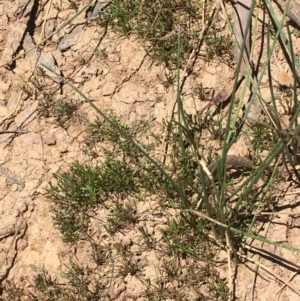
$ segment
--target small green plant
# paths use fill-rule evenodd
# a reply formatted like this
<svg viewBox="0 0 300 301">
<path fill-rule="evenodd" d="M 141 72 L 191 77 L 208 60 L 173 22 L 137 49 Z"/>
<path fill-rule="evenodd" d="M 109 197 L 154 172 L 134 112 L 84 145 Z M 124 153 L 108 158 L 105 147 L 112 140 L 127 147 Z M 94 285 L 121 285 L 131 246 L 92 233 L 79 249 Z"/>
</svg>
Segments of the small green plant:
<svg viewBox="0 0 300 301">
<path fill-rule="evenodd" d="M 200 84 L 196 84 L 196 86 L 194 90 L 197 96 L 201 101 L 205 101 L 212 100 L 214 95 L 213 90 L 214 89 L 209 88 L 205 88 L 202 83 L 198 83 Z"/>
<path fill-rule="evenodd" d="M 24 83 L 22 90 L 27 96 L 34 95 L 38 98 L 39 104 L 38 108 L 41 115 L 47 118 L 54 117 L 56 121 L 60 126 L 64 127 L 67 121 L 70 120 L 77 108 L 76 104 L 71 101 L 65 99 L 61 99 L 55 100 L 55 95 L 58 91 L 57 87 L 54 87 L 53 80 L 48 78 L 44 69 L 40 67 L 37 67 L 35 75 L 31 77 L 30 82 Z"/>
<path fill-rule="evenodd" d="M 162 262 L 161 267 L 166 276 L 165 276 L 167 281 L 172 282 L 178 280 L 179 280 L 178 277 L 180 274 L 180 260 L 179 260 L 176 258 L 172 258 L 170 259 L 163 259 Z"/>
<path fill-rule="evenodd" d="M 278 139 L 278 135 L 277 134 L 273 132 L 273 133 L 268 129 L 262 125 L 258 124 L 252 127 L 252 149 L 253 147 L 255 161 L 260 162 L 261 162 L 261 154 L 266 151 L 270 150 L 274 142 Z"/>
<path fill-rule="evenodd" d="M 169 256 L 183 258 L 187 257 L 188 255 L 193 256 L 200 256 L 200 250 L 202 249 L 202 245 L 200 240 L 202 235 L 204 235 L 199 232 L 197 236 L 197 227 L 194 223 L 196 222 L 192 219 L 190 220 L 192 224 L 186 223 L 186 220 L 181 219 L 178 223 L 176 220 L 171 220 L 167 228 L 160 231 L 164 240 L 166 248 L 165 250 Z M 187 231 L 188 227 L 190 229 Z"/>
<path fill-rule="evenodd" d="M 107 225 L 105 225 L 105 227 L 110 234 L 113 234 L 119 230 L 125 228 L 126 226 L 133 225 L 137 223 L 139 218 L 137 213 L 136 210 L 136 205 L 134 201 L 130 201 L 125 203 L 120 202 L 117 200 L 114 204 L 113 208 L 110 208 L 111 214 L 110 213 L 107 219 Z"/>
<path fill-rule="evenodd" d="M 105 147 L 101 148 L 107 155 L 120 156 L 120 154 L 122 158 L 128 157 L 133 164 L 137 165 L 138 162 L 142 157 L 141 153 L 138 151 L 131 141 L 129 141 L 123 137 L 117 129 L 112 127 L 105 121 L 100 121 L 100 120 L 93 123 L 88 123 L 86 131 L 88 134 L 86 141 L 86 146 L 92 147 L 98 143 L 101 142 L 105 144 L 110 143 L 113 149 L 109 150 Z M 142 146 L 145 150 L 150 151 L 156 147 L 158 143 L 159 139 L 154 137 L 154 142 L 150 143 L 146 143 L 147 139 L 145 139 L 145 136 L 153 137 L 153 133 L 149 132 L 150 126 L 148 122 L 142 121 L 138 121 L 130 127 L 116 118 L 112 113 L 113 112 L 108 112 L 107 114 L 111 120 L 117 124 L 118 128 L 129 136 L 135 139 L 139 139 Z"/>
<path fill-rule="evenodd" d="M 138 229 L 142 236 L 143 242 L 142 246 L 146 245 L 148 247 L 146 248 L 153 249 L 155 246 L 155 241 L 151 234 L 148 231 L 145 226 L 139 226 Z"/>
<path fill-rule="evenodd" d="M 229 294 L 229 293 L 227 285 L 227 280 L 225 279 L 220 278 L 216 273 L 213 278 L 212 276 L 209 280 L 209 290 L 213 299 L 213 300 L 217 300 L 224 301 L 228 300 Z"/>
<path fill-rule="evenodd" d="M 117 246 L 118 255 L 118 259 L 116 263 L 116 266 L 118 270 L 119 275 L 123 275 L 121 276 L 125 277 L 128 275 L 134 276 L 137 275 L 140 270 L 138 263 L 138 262 L 139 261 L 134 258 L 134 254 L 130 251 L 130 246 L 126 245 L 121 244 L 123 243 L 118 243 Z"/>
<path fill-rule="evenodd" d="M 100 23 L 106 23 L 110 25 L 113 30 L 120 33 L 125 36 L 137 35 L 139 39 L 143 41 L 143 45 L 146 52 L 157 64 L 163 64 L 172 68 L 177 65 L 177 36 L 178 28 L 182 27 L 181 42 L 182 51 L 181 62 L 183 66 L 186 63 L 189 55 L 199 47 L 199 34 L 202 30 L 201 26 L 204 20 L 201 20 L 203 5 L 201 2 L 186 1 L 180 0 L 172 1 L 168 0 L 158 1 L 139 1 L 126 0 L 128 1 L 114 0 L 111 4 L 100 16 Z M 210 4 L 205 7 L 209 10 Z"/>
<path fill-rule="evenodd" d="M 174 289 L 166 287 L 166 283 L 163 279 L 157 278 L 154 284 L 148 283 L 147 286 L 145 296 L 146 300 L 153 301 L 175 300 L 179 300 L 178 299 L 182 300 L 183 296 L 180 296 L 178 292 Z"/>
<path fill-rule="evenodd" d="M 69 4 L 69 6 L 71 9 L 78 10 L 78 6 L 76 2 L 72 0 L 67 0 Z"/>
<path fill-rule="evenodd" d="M 92 255 L 93 257 L 94 262 L 99 266 L 106 264 L 108 260 L 108 255 L 109 251 L 107 246 L 103 246 L 92 241 L 91 243 L 91 247 L 93 251 Z"/>
<path fill-rule="evenodd" d="M 100 167 L 96 166 L 82 165 L 77 163 L 73 163 L 69 172 L 54 174 L 54 178 L 57 180 L 57 184 L 51 184 L 47 191 L 49 195 L 53 200 L 55 204 L 53 211 L 55 214 L 54 223 L 62 233 L 64 242 L 72 242 L 76 241 L 87 227 L 88 216 L 87 214 L 90 209 L 94 208 L 98 205 L 104 205 L 113 193 L 120 193 L 127 194 L 133 192 L 137 192 L 138 188 L 135 184 L 133 175 L 134 171 L 129 168 L 126 163 L 112 158 L 108 158 Z"/>
<path fill-rule="evenodd" d="M 292 34 L 296 37 L 294 38 L 299 38 L 300 36 L 300 30 L 295 28 L 295 29 L 292 30 Z"/>
<path fill-rule="evenodd" d="M 166 90 L 168 91 L 169 88 L 174 86 L 174 85 L 176 81 L 176 74 L 171 72 L 167 72 L 165 69 L 164 74 L 165 75 L 159 76 L 158 77 L 161 81 Z"/>
<path fill-rule="evenodd" d="M 218 115 L 214 117 L 208 114 L 204 120 L 205 126 L 210 133 L 213 139 L 220 140 L 222 141 L 224 139 L 225 131 L 223 120 L 222 116 Z M 210 121 L 209 119 L 210 117 Z"/>
<path fill-rule="evenodd" d="M 56 118 L 56 122 L 60 125 L 62 126 L 71 118 L 73 114 L 76 110 L 77 109 L 76 105 L 71 102 L 67 101 L 62 99 L 54 103 L 53 107 L 52 108 L 52 115 Z"/>
<path fill-rule="evenodd" d="M 108 53 L 106 49 L 93 48 L 92 51 L 95 55 L 100 61 L 105 61 L 103 62 L 107 61 L 108 57 Z"/>
<path fill-rule="evenodd" d="M 204 55 L 204 60 L 210 62 L 213 60 L 217 60 L 222 61 L 229 65 L 232 65 L 233 58 L 231 49 L 232 47 L 232 41 L 231 37 L 224 35 L 224 34 L 221 29 L 219 29 L 216 27 L 212 27 L 211 29 L 204 38 L 207 47 L 206 51 Z"/>
</svg>

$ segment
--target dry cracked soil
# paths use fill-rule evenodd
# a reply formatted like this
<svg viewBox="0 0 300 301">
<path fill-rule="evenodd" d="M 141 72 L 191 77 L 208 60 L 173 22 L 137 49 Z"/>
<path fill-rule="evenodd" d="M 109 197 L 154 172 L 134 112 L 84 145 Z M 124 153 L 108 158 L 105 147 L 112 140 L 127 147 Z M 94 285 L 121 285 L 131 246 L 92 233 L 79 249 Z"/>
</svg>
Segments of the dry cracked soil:
<svg viewBox="0 0 300 301">
<path fill-rule="evenodd" d="M 91 244 L 83 240 L 73 247 L 62 242 L 60 233 L 53 224 L 51 208 L 52 204 L 47 197 L 46 190 L 55 172 L 67 170 L 70 163 L 85 160 L 81 147 L 86 137 L 85 130 L 87 123 L 97 120 L 97 114 L 83 98 L 67 85 L 62 83 L 56 74 L 61 74 L 86 95 L 104 112 L 112 111 L 121 121 L 131 124 L 138 120 L 145 120 L 157 125 L 170 118 L 176 99 L 176 86 L 168 84 L 166 68 L 152 63 L 140 43 L 135 37 L 125 38 L 92 22 L 93 17 L 84 11 L 58 33 L 53 34 L 56 28 L 75 14 L 68 1 L 11 1 L 1 0 L 0 5 L 0 211 L 0 278 L 3 284 L 8 280 L 13 281 L 19 288 L 34 289 L 34 280 L 39 267 L 52 271 L 64 272 L 72 256 L 93 270 Z M 235 279 L 236 300 L 274 300 L 297 301 L 300 297 L 293 289 L 299 290 L 300 276 L 287 264 L 281 264 L 260 256 L 259 252 L 249 260 L 237 264 Z M 201 85 L 208 91 L 218 91 L 224 88 L 230 90 L 235 71 L 233 67 L 219 61 L 206 62 L 200 59 L 195 66 L 195 73 L 187 78 L 181 93 L 187 114 L 195 115 L 208 103 L 195 96 L 195 84 Z M 97 226 L 97 219 L 102 219 L 104 213 L 99 210 L 89 226 L 90 234 L 94 242 L 104 242 L 113 249 L 120 242 L 130 248 L 142 276 L 152 280 L 156 278 L 163 261 L 162 255 L 154 250 L 142 250 L 132 243 L 139 240 L 139 233 L 134 226 L 123 233 L 109 235 Z M 296 247 L 300 247 L 298 219 L 286 213 L 296 212 L 299 205 L 297 187 L 286 179 L 277 190 L 277 203 L 286 214 L 276 216 L 268 228 L 263 229 L 270 239 L 280 242 L 292 243 Z M 155 194 L 139 203 L 136 210 L 144 215 L 140 224 L 146 227 L 156 241 L 163 239 L 158 229 L 166 227 L 169 217 L 176 214 L 170 210 L 161 214 Z M 144 288 L 137 275 L 121 274 L 113 280 L 108 300 L 144 300 Z M 50 101 L 56 103 L 66 99 L 77 107 L 68 120 L 59 120 L 48 111 L 49 101 L 41 91 L 51 94 Z M 299 254 L 268 245 L 264 250 L 294 263 L 298 262 Z M 232 148 L 231 153 L 247 157 L 249 141 L 243 135 Z M 182 292 L 187 300 L 201 300 L 201 288 L 185 287 Z M 284 61 L 282 54 L 278 51 L 277 64 L 272 63 L 274 77 L 281 75 L 278 64 L 283 67 Z M 222 146 L 207 139 L 204 144 L 218 153 Z M 217 266 L 221 278 L 227 275 L 227 264 Z M 297 55 L 300 50 L 300 43 L 295 39 L 294 50 Z M 101 271 L 99 278 L 111 271 L 111 265 Z M 277 274 L 288 283 L 289 288 L 272 275 Z M 260 261 L 271 273 L 257 266 L 255 260 Z M 56 75 L 43 68 L 42 64 L 49 66 L 55 71 Z M 181 267 L 183 271 L 188 262 L 182 258 Z M 48 38 L 39 47 L 35 47 L 43 38 Z M 221 11 L 218 22 L 222 23 Z M 60 10 L 55 9 L 55 5 L 60 5 Z"/>
</svg>

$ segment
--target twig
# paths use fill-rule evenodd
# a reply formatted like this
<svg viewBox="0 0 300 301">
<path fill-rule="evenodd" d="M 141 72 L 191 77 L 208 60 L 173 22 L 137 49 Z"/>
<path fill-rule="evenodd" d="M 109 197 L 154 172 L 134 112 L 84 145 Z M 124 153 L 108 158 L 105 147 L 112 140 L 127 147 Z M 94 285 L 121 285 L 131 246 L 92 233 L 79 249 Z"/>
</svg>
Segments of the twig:
<svg viewBox="0 0 300 301">
<path fill-rule="evenodd" d="M 2 270 L 3 265 L 6 260 L 9 253 L 12 248 L 13 245 L 16 240 L 16 238 L 22 228 L 26 227 L 26 223 L 23 217 L 21 216 L 17 225 L 14 231 L 14 235 L 12 240 L 9 246 L 3 259 L 0 263 L 0 270 Z"/>
<path fill-rule="evenodd" d="M 299 274 L 299 271 L 297 271 L 289 278 L 288 282 L 291 282 L 296 275 Z M 288 284 L 284 284 L 277 292 L 276 295 L 278 295 L 280 291 L 284 289 L 287 285 Z"/>
<path fill-rule="evenodd" d="M 13 235 L 15 234 L 15 230 L 11 230 L 9 231 L 8 231 L 0 233 L 0 239 L 4 238 L 8 236 Z"/>
<path fill-rule="evenodd" d="M 0 134 L 15 133 L 13 134 L 24 133 L 28 133 L 24 131 L 14 130 L 2 130 L 1 129 Z"/>
<path fill-rule="evenodd" d="M 238 253 L 239 255 L 240 256 L 256 264 L 260 267 L 264 269 L 264 270 L 268 272 L 283 283 L 290 288 L 296 293 L 299 295 L 300 295 L 300 291 L 295 287 L 287 281 L 280 277 L 281 276 L 276 275 L 268 268 L 259 262 L 258 262 L 253 259 L 246 256 L 242 254 Z"/>
</svg>

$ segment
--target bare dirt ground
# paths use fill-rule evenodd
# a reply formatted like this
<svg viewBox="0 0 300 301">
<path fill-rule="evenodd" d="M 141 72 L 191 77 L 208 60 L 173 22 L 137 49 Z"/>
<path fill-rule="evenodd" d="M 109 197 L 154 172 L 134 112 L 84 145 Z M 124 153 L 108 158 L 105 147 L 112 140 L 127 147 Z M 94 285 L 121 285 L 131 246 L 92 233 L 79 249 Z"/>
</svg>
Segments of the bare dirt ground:
<svg viewBox="0 0 300 301">
<path fill-rule="evenodd" d="M 67 169 L 69 162 L 84 160 L 81 148 L 86 122 L 96 120 L 96 113 L 81 97 L 66 85 L 57 86 L 58 79 L 49 73 L 49 78 L 39 82 L 34 64 L 34 50 L 27 52 L 31 47 L 38 44 L 43 20 L 47 17 L 46 37 L 52 34 L 54 28 L 64 22 L 74 14 L 68 3 L 63 1 L 60 11 L 53 9 L 47 12 L 48 1 L 10 1 L 2 0 L 0 6 L 0 166 L 5 169 L 0 175 L 0 206 L 1 210 L 0 245 L 1 281 L 12 280 L 23 288 L 32 288 L 36 271 L 33 267 L 42 267 L 55 271 L 64 271 L 68 256 L 76 254 L 77 258 L 89 264 L 90 245 L 82 241 L 75 248 L 64 244 L 52 222 L 51 203 L 45 197 L 45 190 L 54 172 Z M 117 117 L 130 124 L 139 118 L 159 123 L 169 118 L 176 99 L 176 87 L 168 85 L 164 68 L 151 63 L 140 44 L 135 38 L 125 39 L 87 20 L 84 12 L 59 33 L 48 39 L 41 49 L 44 63 L 51 66 L 92 99 L 102 111 L 112 110 Z M 268 272 L 248 261 L 238 265 L 235 282 L 237 300 L 299 300 L 299 295 L 294 290 L 299 291 L 300 279 L 289 263 L 275 262 L 258 253 L 253 259 L 261 262 L 273 273 L 290 283 L 290 287 L 285 286 Z M 188 77 L 182 92 L 184 107 L 188 113 L 194 114 L 207 104 L 196 97 L 194 86 L 201 83 L 206 90 L 217 90 L 224 87 L 230 88 L 234 74 L 234 69 L 217 61 L 208 63 L 199 61 L 192 76 Z M 288 243 L 300 248 L 298 218 L 287 215 L 278 215 L 269 226 L 261 231 L 275 241 Z M 134 276 L 126 275 L 115 280 L 111 294 L 117 300 L 143 300 L 141 284 Z M 72 101 L 78 108 L 63 128 L 59 125 L 57 119 L 47 112 L 47 98 L 38 90 L 41 86 L 51 94 L 51 101 L 56 102 L 62 99 Z M 284 176 L 281 187 L 282 195 L 278 193 L 277 207 L 282 209 L 281 213 L 298 212 L 299 196 L 295 187 Z M 153 251 L 135 252 L 144 277 L 155 278 L 162 259 Z M 154 218 L 155 198 L 144 201 L 139 210 L 146 212 L 143 224 L 159 239 L 158 227 L 164 227 L 168 217 Z M 95 241 L 105 240 L 111 246 L 120 241 L 126 244 L 136 239 L 137 234 L 133 228 L 124 235 L 119 234 L 109 238 L 96 225 L 92 234 Z M 286 250 L 268 246 L 269 252 L 294 263 L 299 263 L 299 255 Z M 233 147 L 233 153 L 247 154 L 247 138 Z M 76 25 L 78 30 L 66 43 L 70 43 L 66 48 L 61 40 L 69 34 Z M 188 300 L 200 300 L 196 292 L 191 289 L 185 294 Z M 219 269 L 222 276 L 226 275 L 228 269 L 226 264 Z M 1 235 L 10 230 L 16 230 L 16 241 L 14 235 Z M 295 41 L 296 55 L 300 46 L 299 42 Z M 8 64 L 15 55 L 20 55 L 16 60 Z M 221 146 L 215 146 L 216 155 Z M 107 57 L 100 56 L 105 52 Z"/>
</svg>

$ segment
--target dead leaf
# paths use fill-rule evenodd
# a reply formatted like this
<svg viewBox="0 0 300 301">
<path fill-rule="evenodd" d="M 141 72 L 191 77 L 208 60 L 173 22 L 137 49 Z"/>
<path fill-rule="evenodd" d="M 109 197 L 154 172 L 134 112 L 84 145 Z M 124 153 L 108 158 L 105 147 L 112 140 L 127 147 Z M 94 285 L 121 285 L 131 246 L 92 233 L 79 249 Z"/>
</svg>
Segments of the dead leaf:
<svg viewBox="0 0 300 301">
<path fill-rule="evenodd" d="M 218 105 L 222 102 L 226 101 L 231 95 L 231 93 L 225 88 L 221 88 L 217 94 L 212 101 L 209 102 L 205 107 L 200 110 L 199 114 L 201 114 L 206 110 L 207 110 L 214 105 Z"/>
<path fill-rule="evenodd" d="M 256 80 L 253 70 L 253 65 L 251 61 L 250 55 L 251 47 L 251 18 L 250 9 L 253 2 L 252 0 L 238 0 L 234 8 L 235 9 L 234 20 L 234 33 L 238 46 L 234 45 L 234 57 L 237 64 L 238 64 L 242 48 L 244 42 L 245 40 L 245 44 L 242 56 L 242 60 L 239 71 L 242 76 L 246 77 L 247 73 L 254 77 L 255 82 Z M 247 118 L 251 123 L 255 123 L 258 121 L 262 121 L 264 117 L 261 113 L 262 113 L 263 109 L 258 99 L 255 97 L 251 105 L 249 103 L 246 107 L 251 106 L 248 113 Z M 247 24 L 250 17 L 250 25 L 247 31 Z M 248 86 L 251 91 L 252 87 L 248 81 Z"/>
<path fill-rule="evenodd" d="M 292 20 L 299 26 L 300 26 L 300 3 L 294 0 L 290 2 L 290 4 L 289 8 L 287 12 L 287 16 Z"/>
<path fill-rule="evenodd" d="M 238 63 L 241 49 L 243 44 L 243 40 L 245 40 L 245 45 L 243 53 L 243 57 L 240 70 L 241 75 L 246 76 L 248 67 L 252 69 L 252 65 L 250 61 L 251 38 L 250 35 L 250 25 L 248 30 L 246 33 L 246 27 L 248 19 L 251 18 L 250 11 L 250 7 L 253 0 L 238 0 L 235 6 L 234 21 L 234 33 L 238 46 L 238 48 L 234 45 L 234 56 L 236 63 Z"/>
<path fill-rule="evenodd" d="M 245 157 L 233 155 L 227 155 L 226 159 L 225 168 L 228 169 L 233 169 L 246 168 L 253 169 L 255 168 L 251 161 Z M 211 172 L 215 168 L 218 161 L 215 161 L 208 166 L 208 168 Z"/>
</svg>

